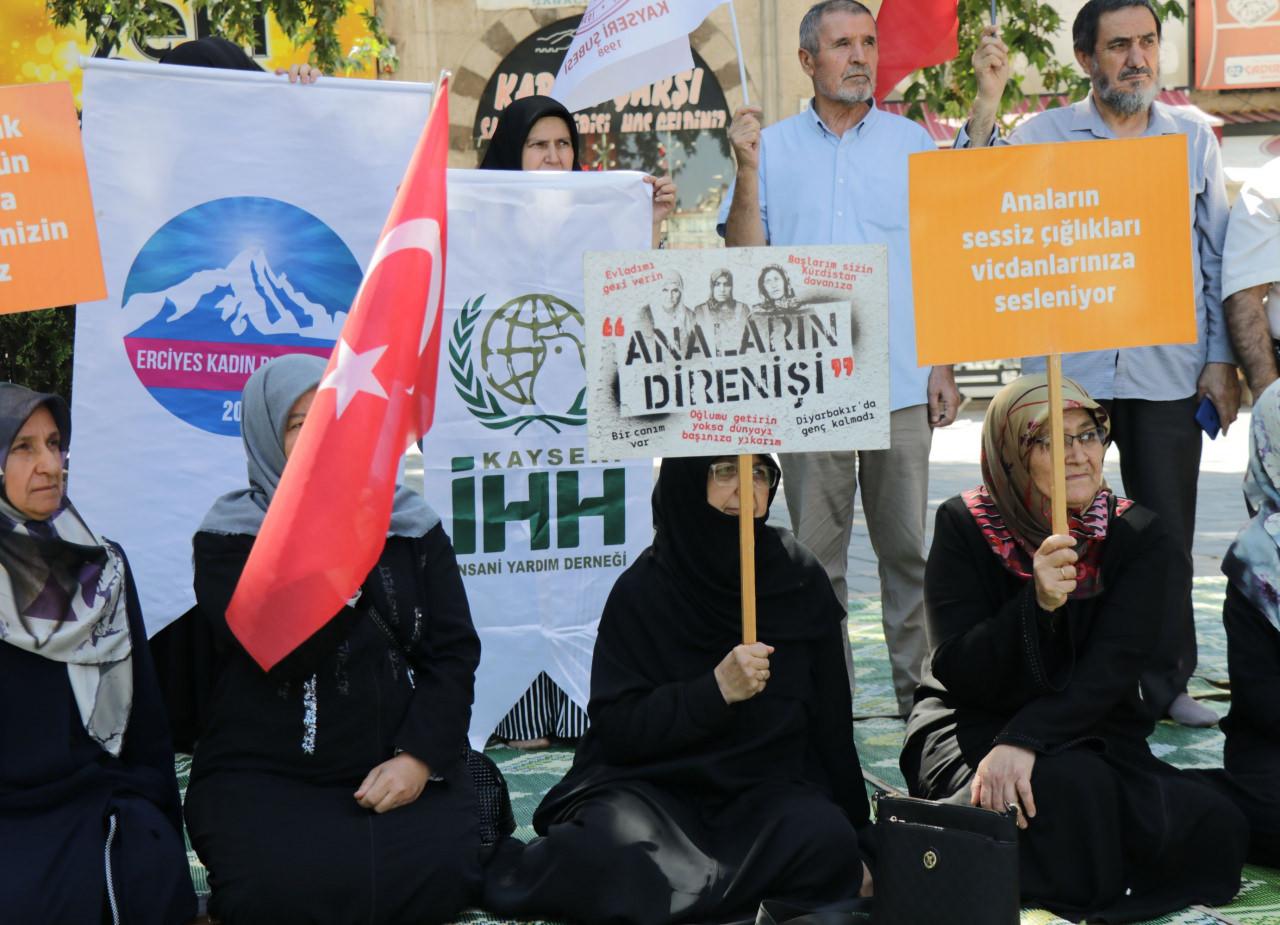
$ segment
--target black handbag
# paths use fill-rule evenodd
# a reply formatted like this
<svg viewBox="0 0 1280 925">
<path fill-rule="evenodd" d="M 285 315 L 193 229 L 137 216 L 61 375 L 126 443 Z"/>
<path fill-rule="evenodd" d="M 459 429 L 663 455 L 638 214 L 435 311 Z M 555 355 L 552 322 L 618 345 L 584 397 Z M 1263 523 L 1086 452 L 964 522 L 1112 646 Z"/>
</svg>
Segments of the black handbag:
<svg viewBox="0 0 1280 925">
<path fill-rule="evenodd" d="M 870 899 L 856 899 L 815 907 L 803 906 L 783 901 L 765 900 L 759 906 L 754 925 L 862 925 L 872 920 L 870 909 L 874 902 Z"/>
<path fill-rule="evenodd" d="M 877 799 L 876 839 L 877 851 L 872 919 L 874 925 L 1019 925 L 1020 901 L 1018 869 L 1018 832 L 1014 815 L 969 806 L 940 803 L 915 798 L 882 796 Z"/>
</svg>

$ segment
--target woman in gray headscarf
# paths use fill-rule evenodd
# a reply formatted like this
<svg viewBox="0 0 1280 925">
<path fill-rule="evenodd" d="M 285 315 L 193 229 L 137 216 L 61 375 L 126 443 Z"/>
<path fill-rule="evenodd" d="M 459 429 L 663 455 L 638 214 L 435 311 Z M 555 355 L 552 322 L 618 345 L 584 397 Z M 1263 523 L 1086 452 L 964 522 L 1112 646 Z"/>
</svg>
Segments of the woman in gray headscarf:
<svg viewBox="0 0 1280 925">
<path fill-rule="evenodd" d="M 1274 383 L 1256 398 L 1252 409 L 1249 464 L 1244 483 L 1245 500 L 1253 516 L 1227 552 L 1221 567 L 1229 580 L 1223 613 L 1228 645 L 1228 664 L 1231 687 L 1231 710 L 1220 724 L 1225 734 L 1224 763 L 1235 786 L 1230 790 L 1249 820 L 1251 830 L 1250 861 L 1280 867 L 1280 383 Z"/>
<path fill-rule="evenodd" d="M 64 468 L 70 437 L 70 414 L 62 398 L 0 382 L 0 791 L 0 915 L 7 921 L 76 925 L 87 922 L 181 923 L 197 911 L 182 836 L 172 748 L 132 577 L 122 551 L 89 528 L 64 493 Z"/>
<path fill-rule="evenodd" d="M 244 390 L 241 419 L 250 486 L 217 499 L 193 540 L 197 607 L 211 626 L 218 654 L 210 716 L 196 744 L 186 814 L 193 845 L 210 872 L 211 912 L 227 925 L 258 922 L 423 923 L 446 921 L 465 906 L 480 881 L 478 821 L 471 783 L 463 762 L 479 646 L 452 548 L 436 514 L 415 493 L 399 488 L 383 552 L 357 595 L 318 632 L 268 673 L 248 655 L 226 623 L 225 612 L 327 364 L 316 356 L 291 355 L 275 359 L 251 375 Z"/>
</svg>

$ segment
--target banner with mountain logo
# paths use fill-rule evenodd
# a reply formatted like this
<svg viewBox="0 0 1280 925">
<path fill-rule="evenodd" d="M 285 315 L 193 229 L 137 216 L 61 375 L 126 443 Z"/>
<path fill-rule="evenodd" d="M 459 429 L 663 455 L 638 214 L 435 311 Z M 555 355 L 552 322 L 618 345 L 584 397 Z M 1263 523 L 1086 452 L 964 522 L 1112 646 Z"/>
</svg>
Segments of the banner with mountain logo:
<svg viewBox="0 0 1280 925">
<path fill-rule="evenodd" d="M 588 249 L 647 248 L 651 231 L 651 192 L 639 173 L 452 171 L 449 180 L 449 254 L 435 423 L 423 444 L 425 494 L 451 534 L 482 647 L 471 726 L 473 745 L 478 748 L 542 671 L 578 705 L 586 707 L 596 624 L 615 579 L 651 541 L 652 460 L 592 464 L 587 459 L 587 430 L 583 256 Z"/>
<path fill-rule="evenodd" d="M 247 484 L 240 432 L 240 392 L 255 368 L 283 353 L 304 352 L 329 357 L 430 107 L 431 89 L 426 85 L 325 77 L 313 85 L 292 85 L 276 75 L 94 59 L 85 63 L 83 136 L 105 267 L 108 298 L 77 309 L 73 391 L 75 428 L 68 494 L 98 531 L 123 544 L 135 573 L 149 631 L 154 633 L 192 605 L 191 537 L 215 498 Z"/>
</svg>

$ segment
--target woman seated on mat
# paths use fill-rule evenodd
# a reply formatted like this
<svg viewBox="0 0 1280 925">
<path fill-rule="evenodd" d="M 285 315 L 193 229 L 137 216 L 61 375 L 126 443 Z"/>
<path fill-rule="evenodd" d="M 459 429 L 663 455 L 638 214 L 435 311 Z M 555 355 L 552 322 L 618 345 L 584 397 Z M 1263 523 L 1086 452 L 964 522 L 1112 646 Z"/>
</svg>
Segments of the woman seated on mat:
<svg viewBox="0 0 1280 925">
<path fill-rule="evenodd" d="M 0 918 L 7 922 L 70 925 L 105 922 L 174 925 L 194 917 L 196 906 L 183 840 L 173 752 L 131 573 L 121 550 L 89 528 L 64 493 L 64 467 L 71 431 L 68 408 L 61 398 L 5 382 L 0 385 L 0 795 Z"/>
<path fill-rule="evenodd" d="M 577 171 L 582 169 L 578 153 L 579 137 L 573 117 L 563 105 L 547 96 L 529 96 L 514 101 L 501 114 L 479 169 L 539 171 Z M 587 714 L 543 671 L 498 726 L 494 734 L 509 745 L 524 749 L 546 748 L 552 738 L 575 740 L 585 732 L 588 724 Z M 670 178 L 649 176 L 644 179 L 653 186 L 652 244 L 657 248 L 662 240 L 661 224 L 675 208 L 677 187 Z"/>
<path fill-rule="evenodd" d="M 217 499 L 193 540 L 197 606 L 212 628 L 219 654 L 209 719 L 196 745 L 185 812 L 192 843 L 210 873 L 210 912 L 225 924 L 294 922 L 426 923 L 447 921 L 468 903 L 480 881 L 478 821 L 472 784 L 462 764 L 479 646 L 451 545 L 435 514 L 418 495 L 398 488 L 383 552 L 357 596 L 296 651 L 266 673 L 242 647 L 226 623 L 226 610 L 325 369 L 324 359 L 290 354 L 260 367 L 245 384 L 242 425 L 250 486 Z"/>
<path fill-rule="evenodd" d="M 840 636 L 841 608 L 820 565 L 790 534 L 764 523 L 781 472 L 772 457 L 756 456 L 753 473 L 759 642 L 743 645 L 738 555 L 738 483 L 734 458 L 666 458 L 653 497 L 656 538 L 615 584 L 601 618 L 594 656 L 589 712 L 592 721 L 566 778 L 546 795 L 532 820 L 540 837 L 527 844 L 506 840 L 486 871 L 484 907 L 496 913 L 618 923 L 712 922 L 752 916 L 762 898 L 818 904 L 851 899 L 872 886 L 859 849 L 859 833 L 870 815 L 850 725 L 851 707 Z"/>
<path fill-rule="evenodd" d="M 1235 794 L 1251 825 L 1250 861 L 1280 868 L 1280 547 L 1280 384 L 1271 385 L 1254 401 L 1251 420 L 1250 458 L 1244 486 L 1246 501 L 1254 516 L 1229 549 L 1221 566 L 1229 579 L 1223 613 L 1227 638 L 1231 699 L 1230 714 L 1220 723 L 1225 735 L 1225 766 L 1235 786 Z"/>
<path fill-rule="evenodd" d="M 1158 761 L 1146 746 L 1153 725 L 1138 698 L 1138 676 L 1157 638 L 1180 557 L 1155 515 L 1110 492 L 1101 473 L 1110 428 L 1105 411 L 1073 382 L 1064 379 L 1066 499 L 1071 535 L 1051 535 L 1051 459 L 1046 377 L 1028 375 L 1006 386 L 991 402 L 983 425 L 982 486 L 947 501 L 940 507 L 926 572 L 926 600 L 932 649 L 908 724 L 901 767 L 913 795 L 1017 812 L 1020 829 L 1020 879 L 1023 898 L 1071 920 L 1125 921 L 1154 918 L 1192 903 L 1221 904 L 1238 890 L 1247 837 L 1246 822 L 1234 805 L 1199 778 Z"/>
</svg>

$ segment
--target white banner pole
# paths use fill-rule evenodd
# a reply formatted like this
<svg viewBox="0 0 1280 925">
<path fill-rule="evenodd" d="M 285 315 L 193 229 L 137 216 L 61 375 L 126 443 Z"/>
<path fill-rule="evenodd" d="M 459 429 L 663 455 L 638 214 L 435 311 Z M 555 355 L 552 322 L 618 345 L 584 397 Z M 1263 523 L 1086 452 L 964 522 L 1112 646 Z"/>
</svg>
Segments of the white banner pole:
<svg viewBox="0 0 1280 925">
<path fill-rule="evenodd" d="M 739 71 L 743 97 L 743 106 L 750 105 L 749 92 L 742 45 L 733 0 L 729 0 L 729 9 L 735 45 L 737 50 Z"/>
</svg>

